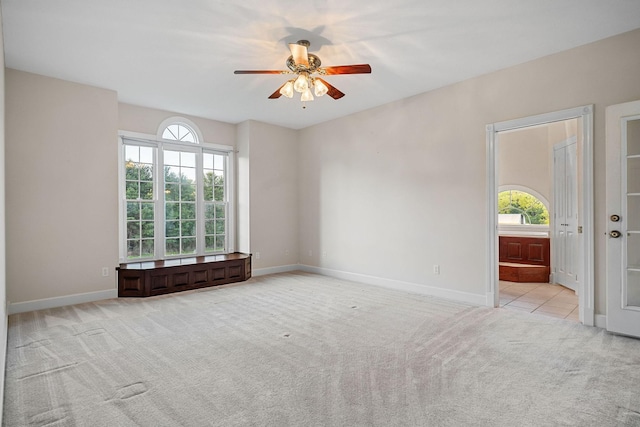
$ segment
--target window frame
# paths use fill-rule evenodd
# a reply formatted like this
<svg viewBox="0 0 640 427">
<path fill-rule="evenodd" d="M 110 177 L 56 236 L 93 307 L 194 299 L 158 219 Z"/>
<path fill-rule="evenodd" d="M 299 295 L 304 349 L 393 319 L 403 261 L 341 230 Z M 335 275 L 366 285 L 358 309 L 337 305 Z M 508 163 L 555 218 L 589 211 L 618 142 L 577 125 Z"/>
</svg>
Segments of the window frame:
<svg viewBox="0 0 640 427">
<path fill-rule="evenodd" d="M 233 146 L 204 142 L 197 127 L 191 123 L 184 123 L 180 120 L 171 121 L 165 120 L 161 125 L 156 135 L 120 130 L 118 134 L 118 186 L 119 262 L 123 263 L 183 258 L 231 253 L 235 252 L 235 211 L 235 150 Z M 164 183 L 163 173 L 160 177 L 159 170 L 164 168 L 164 149 L 173 149 L 181 151 L 196 152 L 196 173 L 203 172 L 203 152 L 225 155 L 226 161 L 225 192 L 227 207 L 226 218 L 226 235 L 225 239 L 226 251 L 205 253 L 204 224 L 204 199 L 200 200 L 204 190 L 204 182 L 201 176 L 197 181 L 196 225 L 197 229 L 196 254 L 165 255 L 165 224 L 164 191 L 159 186 Z M 154 256 L 131 260 L 127 258 L 126 189 L 126 177 L 124 152 L 125 140 L 133 142 L 138 145 L 151 147 L 155 148 L 153 189 L 154 187 Z M 167 140 L 160 137 L 163 131 L 169 124 L 185 124 L 196 133 L 199 143 Z"/>
</svg>

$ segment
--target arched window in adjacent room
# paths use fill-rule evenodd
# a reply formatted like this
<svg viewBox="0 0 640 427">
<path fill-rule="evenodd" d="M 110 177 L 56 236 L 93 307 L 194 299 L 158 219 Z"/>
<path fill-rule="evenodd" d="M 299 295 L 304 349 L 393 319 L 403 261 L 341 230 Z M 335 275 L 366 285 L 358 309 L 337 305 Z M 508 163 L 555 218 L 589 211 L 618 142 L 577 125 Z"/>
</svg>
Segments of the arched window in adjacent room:
<svg viewBox="0 0 640 427">
<path fill-rule="evenodd" d="M 501 186 L 498 195 L 498 224 L 500 234 L 517 234 L 548 235 L 550 215 L 549 212 L 549 204 L 545 197 L 534 190 L 523 186 Z"/>
<path fill-rule="evenodd" d="M 549 224 L 549 214 L 548 209 L 543 202 L 534 195 L 529 192 L 522 190 L 509 189 L 509 190 L 500 191 L 498 195 L 498 210 L 500 223 L 521 224 Z"/>
</svg>

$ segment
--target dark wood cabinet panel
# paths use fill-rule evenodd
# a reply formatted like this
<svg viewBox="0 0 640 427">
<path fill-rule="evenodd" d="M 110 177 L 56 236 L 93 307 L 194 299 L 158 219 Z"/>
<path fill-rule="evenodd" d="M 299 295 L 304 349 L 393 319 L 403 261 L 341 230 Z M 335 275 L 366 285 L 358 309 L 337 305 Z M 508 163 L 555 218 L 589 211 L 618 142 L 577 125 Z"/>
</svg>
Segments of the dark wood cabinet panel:
<svg viewBox="0 0 640 427">
<path fill-rule="evenodd" d="M 543 237 L 503 236 L 499 236 L 499 279 L 508 281 L 519 282 L 548 282 L 550 273 L 550 239 Z"/>
<path fill-rule="evenodd" d="M 126 292 L 139 293 L 144 292 L 144 289 L 142 277 L 136 272 L 132 275 L 128 274 L 128 272 L 119 273 L 119 290 Z"/>
<path fill-rule="evenodd" d="M 223 266 L 223 268 L 213 268 L 212 271 L 212 281 L 217 281 L 224 280 L 225 278 L 226 270 Z"/>
<path fill-rule="evenodd" d="M 520 261 L 523 260 L 522 251 L 522 242 L 506 242 L 506 253 L 505 258 L 511 260 L 512 262 L 516 260 Z"/>
<path fill-rule="evenodd" d="M 549 238 L 539 237 L 499 236 L 499 261 L 504 262 L 519 263 L 550 266 L 550 242 Z"/>
<path fill-rule="evenodd" d="M 150 291 L 155 291 L 163 289 L 168 289 L 169 287 L 169 276 L 166 274 L 158 275 L 154 275 L 150 274 L 149 276 L 151 280 L 150 281 Z"/>
<path fill-rule="evenodd" d="M 528 260 L 530 261 L 539 262 L 544 264 L 548 262 L 548 257 L 549 247 L 539 243 L 530 243 L 528 249 Z"/>
<path fill-rule="evenodd" d="M 193 272 L 194 279 L 194 283 L 196 284 L 200 284 L 208 282 L 208 270 L 199 270 Z"/>
<path fill-rule="evenodd" d="M 118 297 L 145 297 L 237 282 L 248 280 L 251 276 L 251 254 L 234 253 L 230 254 L 156 261 L 120 264 L 118 271 Z"/>
</svg>

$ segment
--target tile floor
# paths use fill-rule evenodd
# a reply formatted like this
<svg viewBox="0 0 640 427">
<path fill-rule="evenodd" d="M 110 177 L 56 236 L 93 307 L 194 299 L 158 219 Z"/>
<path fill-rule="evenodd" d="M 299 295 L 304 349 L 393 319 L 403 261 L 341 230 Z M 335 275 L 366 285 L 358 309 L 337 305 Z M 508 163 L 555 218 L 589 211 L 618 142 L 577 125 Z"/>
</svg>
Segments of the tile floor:
<svg viewBox="0 0 640 427">
<path fill-rule="evenodd" d="M 505 308 L 519 310 L 546 316 L 561 318 L 578 322 L 578 298 L 574 291 L 557 284 L 537 283 L 521 283 L 504 281 L 500 281 L 499 285 L 500 291 L 500 306 Z"/>
</svg>

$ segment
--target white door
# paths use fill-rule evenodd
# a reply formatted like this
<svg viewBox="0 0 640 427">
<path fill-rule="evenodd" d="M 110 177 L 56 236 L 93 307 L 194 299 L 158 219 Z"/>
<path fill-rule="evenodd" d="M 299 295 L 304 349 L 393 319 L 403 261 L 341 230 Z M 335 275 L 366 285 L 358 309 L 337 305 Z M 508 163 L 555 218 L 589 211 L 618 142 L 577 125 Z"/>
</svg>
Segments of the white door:
<svg viewBox="0 0 640 427">
<path fill-rule="evenodd" d="M 554 268 L 553 281 L 576 291 L 578 290 L 578 241 L 577 224 L 578 220 L 577 173 L 577 147 L 576 138 L 574 137 L 569 140 L 554 146 L 554 206 L 553 243 L 552 248 L 554 255 Z"/>
<path fill-rule="evenodd" d="M 609 106 L 606 111 L 607 209 L 607 330 L 617 333 L 640 337 L 640 101 Z"/>
</svg>

